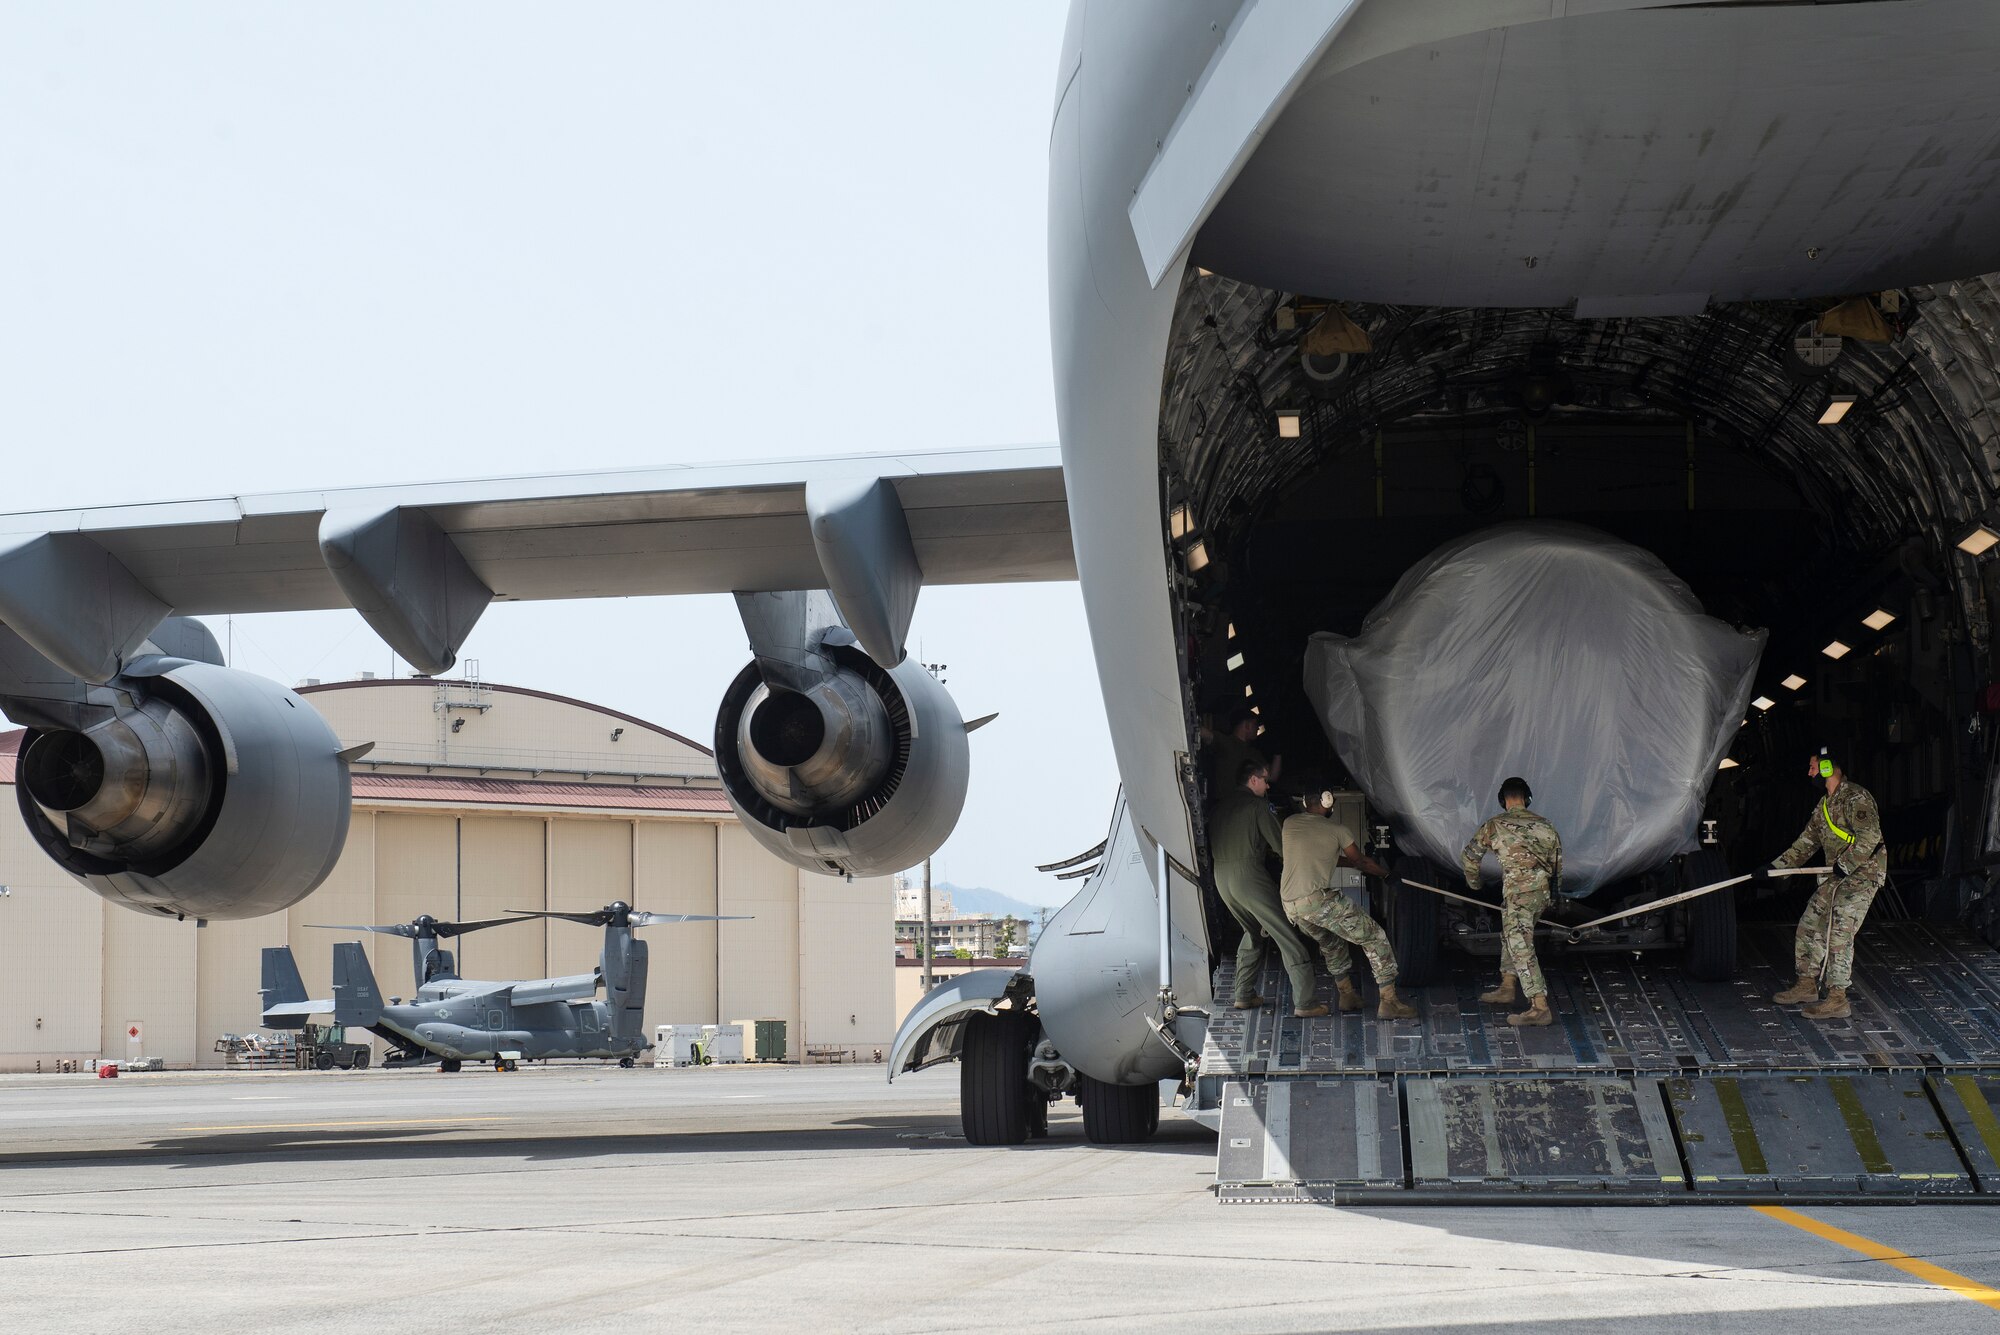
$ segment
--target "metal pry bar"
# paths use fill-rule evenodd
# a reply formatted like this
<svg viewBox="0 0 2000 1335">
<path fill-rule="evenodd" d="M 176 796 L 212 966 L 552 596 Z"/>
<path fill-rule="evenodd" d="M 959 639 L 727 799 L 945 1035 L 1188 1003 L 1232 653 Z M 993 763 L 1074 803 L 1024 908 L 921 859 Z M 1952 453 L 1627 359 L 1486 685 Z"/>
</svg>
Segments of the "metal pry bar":
<svg viewBox="0 0 2000 1335">
<path fill-rule="evenodd" d="M 1751 880 L 1751 874 L 1743 874 L 1682 892 L 1631 908 L 1621 910 L 1568 929 L 1572 943 L 1584 932 L 1604 924 L 1703 896 L 1714 891 Z M 1772 869 L 1771 876 L 1823 875 L 1830 871 L 1831 867 L 1809 867 L 1805 868 Z"/>
</svg>

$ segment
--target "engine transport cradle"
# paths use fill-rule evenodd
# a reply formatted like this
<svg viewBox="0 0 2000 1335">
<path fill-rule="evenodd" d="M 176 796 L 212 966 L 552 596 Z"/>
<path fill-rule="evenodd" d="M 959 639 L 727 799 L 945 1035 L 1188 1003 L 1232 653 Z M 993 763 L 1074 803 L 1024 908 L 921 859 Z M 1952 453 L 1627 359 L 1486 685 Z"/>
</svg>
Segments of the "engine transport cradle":
<svg viewBox="0 0 2000 1335">
<path fill-rule="evenodd" d="M 1281 967 L 1268 962 L 1259 990 L 1274 1006 L 1244 1013 L 1220 1005 L 1209 1024 L 1188 1113 L 1218 1132 L 1217 1195 L 1226 1202 L 1527 1203 L 2000 1202 L 2000 955 L 1963 932 L 1898 921 L 1871 926 L 1861 935 L 1848 1020 L 1816 1023 L 1768 998 L 1790 981 L 1790 929 L 1744 928 L 1737 978 L 1703 983 L 1648 957 L 1578 955 L 1545 960 L 1556 1024 L 1545 1028 L 1510 1028 L 1503 1010 L 1476 1000 L 1493 976 L 1466 959 L 1449 981 L 1400 992 L 1420 1010 L 1420 1022 L 1377 1021 L 1372 1000 L 1364 1011 L 1299 1020 Z M 1231 996 L 1233 963 L 1217 972 L 1216 997 Z M 1331 982 L 1321 973 L 1322 1001 L 1334 997 Z"/>
</svg>

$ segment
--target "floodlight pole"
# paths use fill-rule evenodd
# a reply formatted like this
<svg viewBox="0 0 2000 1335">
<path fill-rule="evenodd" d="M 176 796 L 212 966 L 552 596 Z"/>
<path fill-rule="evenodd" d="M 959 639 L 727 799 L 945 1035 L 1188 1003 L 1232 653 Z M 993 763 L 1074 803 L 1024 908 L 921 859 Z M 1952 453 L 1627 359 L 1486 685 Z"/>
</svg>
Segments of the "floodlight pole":
<svg viewBox="0 0 2000 1335">
<path fill-rule="evenodd" d="M 933 988 L 932 905 L 932 862 L 930 857 L 926 857 L 923 867 L 922 920 L 921 943 L 922 974 L 921 981 L 925 995 Z"/>
</svg>

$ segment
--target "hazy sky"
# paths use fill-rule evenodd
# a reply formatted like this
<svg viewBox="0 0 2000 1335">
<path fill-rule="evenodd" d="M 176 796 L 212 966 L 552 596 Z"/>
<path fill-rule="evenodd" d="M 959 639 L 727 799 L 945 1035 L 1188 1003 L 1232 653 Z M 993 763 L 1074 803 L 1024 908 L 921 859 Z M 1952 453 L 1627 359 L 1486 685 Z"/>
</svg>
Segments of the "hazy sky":
<svg viewBox="0 0 2000 1335">
<path fill-rule="evenodd" d="M 985 9 L 929 3 L 544 6 L 512 3 L 273 5 L 8 5 L 0 15 L 0 510 L 310 487 L 683 462 L 1054 441 L 1044 247 L 1047 134 L 1065 5 L 1038 0 Z M 940 855 L 939 876 L 1055 903 L 1067 892 L 1030 865 L 1079 852 L 1104 834 L 1116 782 L 1077 589 L 1061 586 L 926 590 L 912 632 L 968 714 L 1002 713 L 973 739 L 975 777 L 966 815 Z M 706 740 L 722 690 L 748 655 L 728 598 L 494 605 L 462 651 L 489 679 L 582 696 Z M 352 612 L 236 618 L 235 663 L 285 681 L 389 670 L 389 652 Z"/>
</svg>

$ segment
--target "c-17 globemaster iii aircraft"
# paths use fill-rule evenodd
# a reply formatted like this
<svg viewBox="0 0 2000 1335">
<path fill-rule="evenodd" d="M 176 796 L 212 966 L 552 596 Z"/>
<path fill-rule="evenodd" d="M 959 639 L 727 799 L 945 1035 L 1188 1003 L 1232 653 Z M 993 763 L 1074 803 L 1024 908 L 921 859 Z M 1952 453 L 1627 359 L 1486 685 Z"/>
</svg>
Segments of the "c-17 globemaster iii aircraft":
<svg viewBox="0 0 2000 1335">
<path fill-rule="evenodd" d="M 1053 1096 L 1078 1095 L 1092 1140 L 1141 1140 L 1157 1120 L 1156 1081 L 1184 1081 L 1203 1120 L 1264 1119 L 1240 1138 L 1264 1176 L 1417 1187 L 1459 1179 L 1453 1131 L 1468 1099 L 1618 1099 L 1619 1164 L 1657 1161 L 1659 1192 L 1695 1192 L 1661 1146 L 1731 1144 L 1689 1131 L 1713 1112 L 1708 1070 L 1798 1055 L 1731 1050 L 1792 1023 L 1654 1023 L 1647 1051 L 1623 1018 L 1450 1052 L 1328 1021 L 1212 1017 L 1219 945 L 1206 910 L 1202 716 L 1252 704 L 1298 771 L 1347 772 L 1308 699 L 1301 656 L 1315 632 L 1352 632 L 1418 557 L 1505 520 L 1569 519 L 1656 554 L 1723 621 L 1768 630 L 1751 686 L 1773 704 L 1731 744 L 1736 769 L 1687 801 L 1679 858 L 1712 818 L 1740 863 L 1778 852 L 1805 815 L 1792 756 L 1836 738 L 1923 883 L 1926 914 L 1982 925 L 1999 787 L 1978 688 L 1993 676 L 2000 373 L 2000 103 L 2000 27 L 1987 0 L 1762 3 L 1757 0 L 1202 0 L 1168 7 L 1077 2 L 1055 72 L 1048 259 L 1061 446 L 340 490 L 0 516 L 0 705 L 24 724 L 22 811 L 47 853 L 95 892 L 143 912 L 230 918 L 277 911 L 312 891 L 338 854 L 347 814 L 346 763 L 333 736 L 289 690 L 222 667 L 198 614 L 350 606 L 419 671 L 442 674 L 491 600 L 733 591 L 754 655 L 720 702 L 715 741 L 722 782 L 743 825 L 777 855 L 815 872 L 868 874 L 910 867 L 944 840 L 962 808 L 970 746 L 955 703 L 903 650 L 923 584 L 1080 579 L 1121 785 L 1101 859 L 1018 973 L 970 974 L 932 992 L 903 1026 L 891 1069 L 962 1059 L 968 1136 L 999 1143 L 1029 1135 Z M 1355 1137 L 1340 1166 L 1294 1163 L 1279 1132 L 1340 1109 Z M 1575 1071 L 1577 1080 L 1458 1088 L 1437 1072 Z M 1872 1027 L 1937 1055 L 1885 989 Z M 1513 769 L 1499 754 L 1455 782 L 1483 796 Z M 1582 799 L 1555 773 L 1529 776 L 1549 812 Z M 1871 1056 L 1861 1029 L 1851 1044 L 1808 1051 L 1808 1062 Z M 1641 1056 L 1684 1079 L 1679 1089 L 1628 1075 Z M 1363 1078 L 1324 1097 L 1287 1076 Z M 1392 795 L 1370 793 L 1383 824 L 1408 832 Z M 1705 1017 L 1730 1013 L 1748 992 L 1709 996 Z M 1987 1052 L 1947 1055 L 1987 1080 Z M 1503 654 L 1485 675 L 1530 676 Z"/>
<path fill-rule="evenodd" d="M 423 915 L 409 923 L 332 928 L 403 936 L 412 940 L 415 989 L 409 1002 L 383 996 L 359 942 L 335 945 L 332 1000 L 309 1000 L 289 946 L 263 950 L 263 1023 L 271 1028 L 297 1028 L 312 1014 L 332 1013 L 339 1024 L 366 1029 L 390 1041 L 397 1050 L 384 1065 L 406 1065 L 436 1060 L 446 1072 L 458 1071 L 465 1060 L 490 1061 L 503 1070 L 522 1059 L 615 1058 L 628 1067 L 648 1047 L 643 1016 L 649 970 L 648 945 L 632 936 L 635 929 L 657 924 L 745 920 L 740 917 L 645 912 L 618 900 L 595 912 L 513 911 L 514 917 L 454 923 Z M 481 981 L 459 978 L 451 952 L 438 946 L 438 939 L 547 917 L 605 929 L 598 968 L 588 974 L 523 981 Z"/>
</svg>

